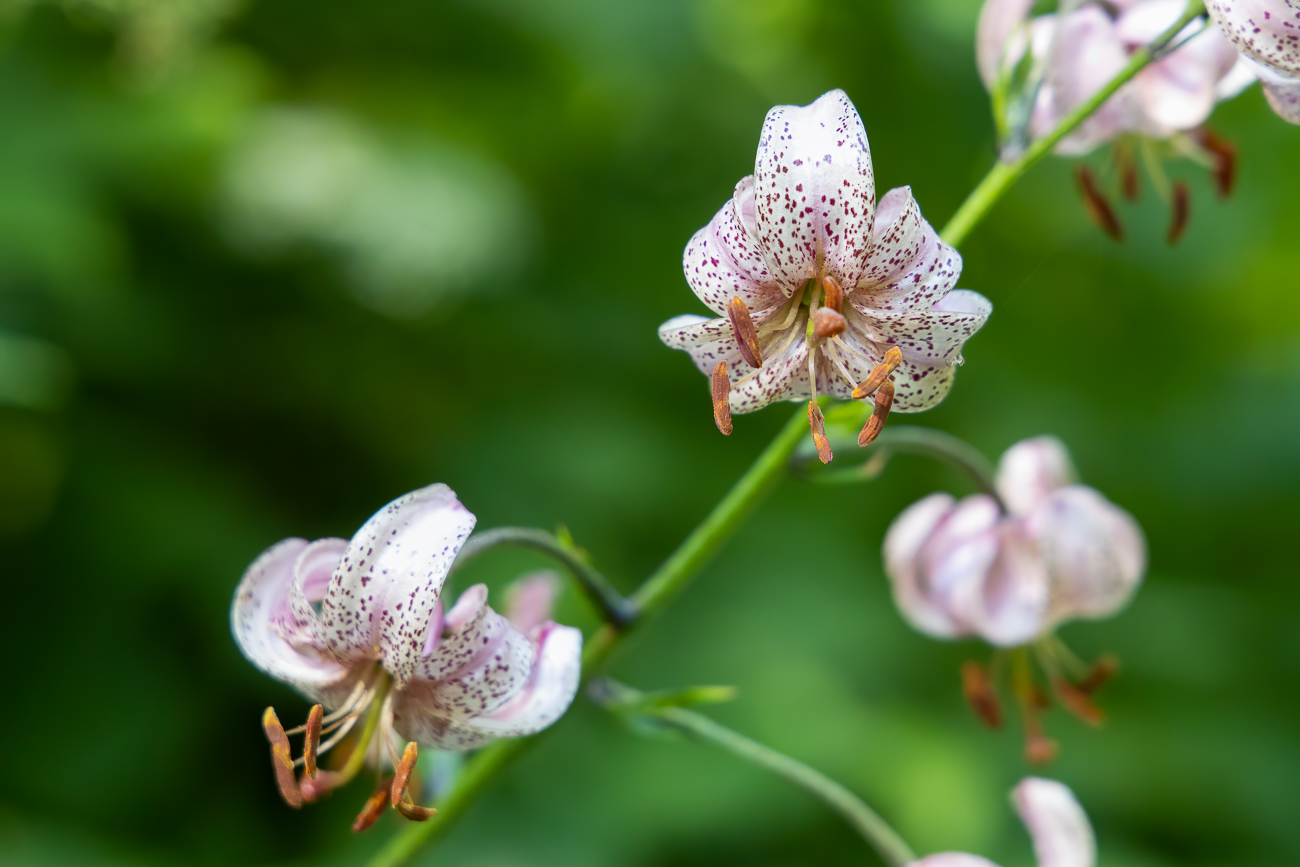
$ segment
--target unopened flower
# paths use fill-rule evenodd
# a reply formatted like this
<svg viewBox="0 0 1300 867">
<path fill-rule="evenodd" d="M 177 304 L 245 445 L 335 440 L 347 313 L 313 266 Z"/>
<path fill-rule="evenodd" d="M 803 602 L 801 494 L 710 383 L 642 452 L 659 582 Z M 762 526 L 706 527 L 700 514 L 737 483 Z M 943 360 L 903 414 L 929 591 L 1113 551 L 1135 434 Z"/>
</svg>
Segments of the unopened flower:
<svg viewBox="0 0 1300 867">
<path fill-rule="evenodd" d="M 748 413 L 776 401 L 810 400 L 810 422 L 816 432 L 820 415 L 814 400 L 821 394 L 849 400 L 892 396 L 894 411 L 917 412 L 935 405 L 948 393 L 963 344 L 987 319 L 992 305 L 975 292 L 954 289 L 962 267 L 959 253 L 942 242 L 922 216 L 909 187 L 894 188 L 877 203 L 867 135 L 858 113 L 844 92 L 836 89 L 808 106 L 778 106 L 767 113 L 752 174 L 738 182 L 732 199 L 689 241 L 683 265 L 691 288 L 718 318 L 684 314 L 663 324 L 658 333 L 667 346 L 688 351 L 699 370 L 714 379 L 715 418 L 724 433 L 730 433 L 730 413 Z"/>
<path fill-rule="evenodd" d="M 1291 123 L 1300 124 L 1300 3 L 1295 0 L 1207 0 L 1206 7 L 1211 17 L 1230 41 L 1241 53 L 1244 62 L 1262 84 L 1266 98 L 1277 114 Z"/>
<path fill-rule="evenodd" d="M 1094 867 L 1096 860 L 1095 837 L 1087 816 L 1069 788 L 1057 781 L 1034 777 L 1024 778 L 1012 792 L 1013 802 L 1032 838 L 1038 867 Z M 980 856 L 958 852 L 947 852 L 928 856 L 912 862 L 908 867 L 998 867 L 994 863 Z"/>
<path fill-rule="evenodd" d="M 476 522 L 446 485 L 436 484 L 403 496 L 381 509 L 351 539 L 285 540 L 271 547 L 248 568 L 236 592 L 231 614 L 234 635 L 244 655 L 265 672 L 289 684 L 318 705 L 301 731 L 307 736 L 302 759 L 290 759 L 286 734 L 269 708 L 264 723 L 272 743 L 282 793 L 294 807 L 344 783 L 359 770 L 362 757 L 376 768 L 392 765 L 391 802 L 411 818 L 426 818 L 405 793 L 418 744 L 448 750 L 472 749 L 498 738 L 531 734 L 554 723 L 570 705 L 578 686 L 582 633 L 547 620 L 553 579 L 532 578 L 515 591 L 516 607 L 505 618 L 488 606 L 485 585 L 470 586 L 446 612 L 440 595 L 455 556 Z M 340 772 L 316 771 L 315 756 L 339 742 L 363 719 L 363 729 L 348 764 Z M 304 766 L 304 775 L 294 780 L 295 766 Z"/>
</svg>

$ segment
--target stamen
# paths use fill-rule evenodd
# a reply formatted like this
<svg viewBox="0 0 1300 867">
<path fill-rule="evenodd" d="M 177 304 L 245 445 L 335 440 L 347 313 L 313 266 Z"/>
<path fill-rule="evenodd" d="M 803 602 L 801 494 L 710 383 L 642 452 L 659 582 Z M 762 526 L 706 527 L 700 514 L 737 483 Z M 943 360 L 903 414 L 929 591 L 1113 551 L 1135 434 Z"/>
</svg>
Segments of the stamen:
<svg viewBox="0 0 1300 867">
<path fill-rule="evenodd" d="M 380 780 L 376 788 L 367 800 L 365 805 L 354 821 L 352 828 L 353 832 L 359 833 L 371 827 L 387 807 L 391 782 L 392 778 L 385 778 Z"/>
<path fill-rule="evenodd" d="M 754 325 L 748 308 L 742 299 L 734 295 L 728 307 L 728 314 L 736 339 L 738 347 L 745 361 L 753 368 L 761 368 L 763 363 L 757 330 Z"/>
<path fill-rule="evenodd" d="M 968 661 L 962 665 L 961 671 L 963 695 L 978 717 L 991 729 L 1000 729 L 1002 724 L 1002 714 L 997 694 L 989 674 L 984 667 L 974 661 Z"/>
<path fill-rule="evenodd" d="M 1074 715 L 1090 725 L 1099 726 L 1104 720 L 1104 714 L 1091 700 L 1087 693 L 1083 692 L 1064 678 L 1058 677 L 1053 679 L 1052 685 L 1054 691 L 1065 708 Z"/>
<path fill-rule="evenodd" d="M 400 761 L 397 765 L 390 791 L 392 805 L 407 818 L 414 821 L 425 821 L 436 813 L 435 809 L 423 807 L 415 804 L 408 792 L 409 780 L 418 758 L 418 745 L 412 741 L 407 744 Z"/>
<path fill-rule="evenodd" d="M 278 787 L 283 798 L 290 807 L 297 809 L 302 807 L 303 798 L 294 775 L 294 762 L 291 755 L 289 740 L 273 709 L 269 706 L 263 714 L 262 724 L 267 737 L 271 745 L 271 754 Z"/>
<path fill-rule="evenodd" d="M 844 332 L 847 327 L 847 320 L 842 314 L 828 306 L 819 309 L 814 316 L 814 337 L 821 340 L 836 336 Z"/>
<path fill-rule="evenodd" d="M 846 349 L 842 350 L 843 341 L 837 338 L 826 343 L 823 347 L 827 356 L 835 365 L 845 383 L 854 386 L 854 379 L 843 358 Z"/>
<path fill-rule="evenodd" d="M 824 305 L 837 313 L 842 313 L 842 307 L 844 296 L 844 292 L 841 286 L 835 278 L 831 276 L 826 276 L 823 280 L 826 292 Z"/>
<path fill-rule="evenodd" d="M 318 756 L 330 750 L 346 737 L 360 717 L 360 711 L 353 715 L 333 725 L 330 730 L 336 731 L 329 739 L 319 745 L 316 751 Z M 305 755 L 295 761 L 295 765 L 305 765 Z"/>
<path fill-rule="evenodd" d="M 729 436 L 733 430 L 729 401 L 730 384 L 727 364 L 725 360 L 718 362 L 713 371 L 712 378 L 712 396 L 714 420 L 719 431 L 724 435 Z"/>
<path fill-rule="evenodd" d="M 884 355 L 884 361 L 873 369 L 867 378 L 857 385 L 851 395 L 853 399 L 860 400 L 872 395 L 887 379 L 899 365 L 902 359 L 901 352 L 897 346 L 891 346 Z"/>
<path fill-rule="evenodd" d="M 1138 171 L 1131 151 L 1126 143 L 1120 143 L 1115 147 L 1114 154 L 1115 162 L 1120 171 L 1122 193 L 1127 201 L 1137 201 L 1140 193 Z"/>
<path fill-rule="evenodd" d="M 1076 685 L 1079 690 L 1088 695 L 1092 695 L 1118 671 L 1119 661 L 1117 657 L 1108 654 L 1099 659 L 1085 678 Z"/>
<path fill-rule="evenodd" d="M 1124 236 L 1123 229 L 1108 201 L 1098 188 L 1091 171 L 1086 165 L 1080 165 L 1076 171 L 1076 178 L 1084 197 L 1086 208 L 1094 223 L 1116 241 L 1122 241 Z"/>
<path fill-rule="evenodd" d="M 865 447 L 875 440 L 883 429 L 895 396 L 895 388 L 891 380 L 886 379 L 880 386 L 874 399 L 874 406 L 872 414 L 866 423 L 858 438 L 859 447 Z"/>
<path fill-rule="evenodd" d="M 1230 196 L 1234 188 L 1237 148 L 1233 143 L 1206 128 L 1202 127 L 1198 132 L 1199 143 L 1210 153 L 1213 164 L 1213 176 L 1219 198 L 1226 198 Z"/>
<path fill-rule="evenodd" d="M 1035 694 L 1040 692 L 1032 680 L 1029 665 L 1029 657 L 1025 648 L 1019 648 L 1013 654 L 1012 684 L 1018 703 L 1025 731 L 1025 756 L 1030 763 L 1043 764 L 1051 761 L 1056 755 L 1058 747 L 1056 742 L 1045 736 L 1039 715 L 1041 699 Z"/>
<path fill-rule="evenodd" d="M 303 758 L 307 777 L 314 778 L 317 773 L 317 758 L 321 732 L 321 721 L 323 717 L 323 705 L 317 704 L 311 708 L 306 725 L 306 732 Z"/>
<path fill-rule="evenodd" d="M 346 716 L 353 711 L 363 693 L 367 690 L 368 684 L 365 678 L 360 678 L 347 698 L 336 710 L 324 716 L 321 723 L 327 727 L 333 722 Z M 305 724 L 286 731 L 287 736 L 305 733 L 308 725 Z"/>
<path fill-rule="evenodd" d="M 1185 181 L 1179 180 L 1173 186 L 1171 204 L 1171 220 L 1167 235 L 1167 244 L 1172 245 L 1176 244 L 1185 230 L 1189 219 L 1190 197 L 1190 191 L 1188 185 Z"/>
<path fill-rule="evenodd" d="M 808 411 L 810 426 L 813 439 L 817 449 L 818 456 L 823 464 L 829 464 L 834 457 L 825 431 L 824 416 L 815 398 L 814 399 L 809 402 Z"/>
<path fill-rule="evenodd" d="M 789 328 L 801 310 L 803 298 L 806 290 L 802 289 L 786 301 L 786 314 L 780 323 L 770 323 L 760 326 L 757 330 L 760 335 L 768 333 L 779 332 Z"/>
</svg>

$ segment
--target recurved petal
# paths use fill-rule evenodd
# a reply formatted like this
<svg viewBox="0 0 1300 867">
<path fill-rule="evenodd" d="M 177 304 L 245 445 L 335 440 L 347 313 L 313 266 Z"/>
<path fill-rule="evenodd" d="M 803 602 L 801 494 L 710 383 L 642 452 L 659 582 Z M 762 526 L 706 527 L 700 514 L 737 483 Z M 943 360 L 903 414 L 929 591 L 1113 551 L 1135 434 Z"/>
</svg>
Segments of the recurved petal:
<svg viewBox="0 0 1300 867">
<path fill-rule="evenodd" d="M 1295 0 L 1207 0 L 1206 5 L 1210 15 L 1230 41 L 1245 55 L 1284 76 L 1300 77 L 1300 3 Z"/>
<path fill-rule="evenodd" d="M 521 633 L 527 634 L 550 618 L 554 601 L 561 589 L 561 582 L 553 571 L 541 571 L 521 577 L 506 590 L 507 603 L 506 616 L 511 625 Z"/>
<path fill-rule="evenodd" d="M 849 296 L 851 303 L 866 314 L 875 311 L 890 313 L 904 313 L 919 309 L 927 309 L 945 297 L 956 285 L 962 271 L 962 258 L 956 250 L 943 242 L 927 221 L 920 218 L 922 236 L 919 250 L 906 271 L 887 282 L 872 284 L 864 282 Z"/>
<path fill-rule="evenodd" d="M 866 291 L 895 282 L 910 270 L 927 243 L 926 225 L 909 186 L 889 190 L 882 198 L 875 215 L 874 235 L 864 271 L 856 287 L 858 291 Z"/>
<path fill-rule="evenodd" d="M 823 257 L 830 273 L 844 286 L 856 286 L 864 269 L 869 251 L 875 203 L 873 172 L 866 133 L 857 111 L 842 89 L 828 92 L 809 106 L 777 106 L 768 113 L 761 135 L 755 169 L 755 232 L 771 267 L 791 286 L 817 275 L 819 257 Z"/>
<path fill-rule="evenodd" d="M 955 626 L 955 635 L 968 635 L 978 631 L 983 620 L 984 590 L 1000 549 L 1000 515 L 996 502 L 986 495 L 978 494 L 963 498 L 937 526 L 918 554 L 919 572 L 918 586 L 937 608 L 941 609 Z"/>
<path fill-rule="evenodd" d="M 1036 120 L 1036 133 L 1047 132 L 1037 128 L 1045 124 L 1053 125 L 1110 81 L 1128 62 L 1127 50 L 1115 31 L 1115 24 L 1101 7 L 1089 4 L 1067 15 L 1062 19 L 1048 64 L 1044 94 L 1050 98 L 1050 115 Z M 1136 128 L 1140 119 L 1131 86 L 1126 86 L 1105 102 L 1102 107 L 1057 146 L 1058 153 L 1070 155 L 1083 154 L 1121 132 Z"/>
<path fill-rule="evenodd" d="M 794 290 L 792 285 L 783 286 L 768 269 L 758 245 L 739 222 L 733 201 L 728 201 L 717 213 L 708 225 L 693 236 L 684 251 L 683 265 L 686 278 L 693 291 L 715 313 L 726 316 L 726 308 L 732 297 L 740 297 L 760 323 L 772 311 L 781 305 Z"/>
<path fill-rule="evenodd" d="M 232 630 L 242 653 L 260 669 L 275 678 L 293 684 L 308 693 L 336 683 L 346 677 L 347 669 L 333 661 L 303 654 L 290 645 L 281 635 L 276 625 L 289 617 L 288 599 L 294 579 L 294 565 L 308 544 L 304 539 L 291 538 L 276 544 L 263 553 L 246 571 L 236 591 L 231 612 Z"/>
<path fill-rule="evenodd" d="M 1206 28 L 1173 53 L 1143 70 L 1135 79 L 1133 89 L 1144 119 L 1143 130 L 1160 137 L 1198 126 L 1208 118 L 1218 98 L 1217 83 L 1232 69 L 1238 58 L 1235 50 L 1216 28 Z M 1120 19 L 1118 26 L 1122 38 L 1136 40 L 1134 44 L 1145 44 L 1176 20 L 1185 6 L 1180 0 L 1154 2 L 1140 5 Z M 1150 24 L 1141 20 L 1150 16 Z"/>
<path fill-rule="evenodd" d="M 958 625 L 942 606 L 931 598 L 929 583 L 922 584 L 921 551 L 936 529 L 951 513 L 955 506 L 955 499 L 946 493 L 935 493 L 911 505 L 896 517 L 885 534 L 883 548 L 885 571 L 890 580 L 895 602 L 903 616 L 919 631 L 936 637 L 953 637 L 959 633 Z"/>
<path fill-rule="evenodd" d="M 399 689 L 412 677 L 423 656 L 430 621 L 452 561 L 474 526 L 475 519 L 445 484 L 434 484 L 398 498 L 379 511 L 353 536 L 333 576 L 320 613 L 332 649 L 339 655 L 377 650 Z"/>
<path fill-rule="evenodd" d="M 322 623 L 315 606 L 320 604 L 326 595 L 333 572 L 339 563 L 348 543 L 344 539 L 328 538 L 313 541 L 301 550 L 294 564 L 294 577 L 289 591 L 287 616 L 276 624 L 282 637 L 292 645 L 299 648 L 310 647 L 319 650 L 328 646 Z"/>
<path fill-rule="evenodd" d="M 1018 442 L 1006 451 L 999 460 L 995 481 L 999 496 L 1012 514 L 1027 515 L 1041 504 L 1053 491 L 1076 482 L 1077 474 L 1064 444 L 1055 436 L 1045 435 Z"/>
<path fill-rule="evenodd" d="M 1034 540 L 1027 536 L 1017 520 L 1001 522 L 997 555 L 989 569 L 984 585 L 977 628 L 982 637 L 994 645 L 1012 647 L 1024 644 L 1038 637 L 1048 625 L 1050 586 L 1048 570 Z"/>
<path fill-rule="evenodd" d="M 1038 867 L 1093 867 L 1096 861 L 1096 846 L 1093 831 L 1085 813 L 1069 788 L 1059 782 L 1042 778 L 1030 777 L 1024 779 L 1013 792 L 1014 803 L 1033 840 Z"/>
<path fill-rule="evenodd" d="M 811 394 L 808 365 L 808 346 L 804 336 L 807 316 L 799 317 L 791 328 L 774 336 L 764 348 L 764 365 L 757 371 L 747 367 L 731 365 L 728 370 L 732 385 L 729 396 L 731 413 L 738 414 L 753 412 L 777 401 L 808 399 Z M 817 368 L 819 383 L 830 386 L 830 372 L 822 365 Z M 774 354 L 769 354 L 769 349 L 780 349 Z"/>
<path fill-rule="evenodd" d="M 1257 75 L 1263 86 L 1264 94 L 1268 102 L 1278 116 L 1293 124 L 1300 124 L 1300 77 L 1285 77 L 1263 68 L 1257 68 Z"/>
<path fill-rule="evenodd" d="M 477 730 L 499 737 L 520 736 L 540 731 L 558 720 L 571 704 L 576 694 L 581 671 L 582 633 L 574 628 L 549 622 L 535 629 L 532 637 L 537 647 L 537 661 L 523 690 L 505 705 L 488 715 L 474 719 L 470 722 Z"/>
<path fill-rule="evenodd" d="M 1025 520 L 1041 546 L 1051 578 L 1051 619 L 1054 624 L 1073 617 L 1100 618 L 1116 613 L 1130 599 L 1145 570 L 1146 546 L 1140 527 L 1129 513 L 1108 501 L 1097 490 L 1081 485 L 1073 485 L 1056 491 Z"/>
<path fill-rule="evenodd" d="M 1021 28 L 1035 0 L 985 0 L 979 15 L 976 37 L 976 56 L 978 69 L 986 88 L 991 91 L 994 87 L 1002 69 L 1019 60 L 1010 51 L 1013 34 Z M 1024 50 L 1023 39 L 1019 44 L 1020 52 Z"/>
<path fill-rule="evenodd" d="M 686 351 L 700 372 L 710 376 L 719 361 L 726 361 L 732 374 L 752 370 L 745 361 L 737 343 L 734 331 L 728 318 L 712 319 L 692 314 L 685 314 L 671 319 L 660 325 L 658 333 L 661 341 L 670 348 Z"/>
<path fill-rule="evenodd" d="M 985 858 L 968 853 L 954 852 L 936 853 L 911 862 L 910 861 L 908 867 L 999 867 L 995 863 Z"/>
</svg>

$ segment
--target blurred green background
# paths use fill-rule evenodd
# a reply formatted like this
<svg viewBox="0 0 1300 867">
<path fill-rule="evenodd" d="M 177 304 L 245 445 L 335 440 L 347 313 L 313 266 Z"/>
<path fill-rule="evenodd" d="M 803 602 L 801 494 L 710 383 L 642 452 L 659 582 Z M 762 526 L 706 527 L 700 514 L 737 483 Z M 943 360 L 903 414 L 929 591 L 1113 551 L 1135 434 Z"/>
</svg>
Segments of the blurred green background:
<svg viewBox="0 0 1300 867">
<path fill-rule="evenodd" d="M 279 803 L 257 719 L 267 703 L 297 721 L 306 703 L 241 659 L 228 631 L 228 602 L 244 566 L 282 536 L 347 536 L 388 499 L 436 480 L 449 483 L 486 526 L 564 524 L 621 588 L 630 589 L 673 549 L 789 415 L 785 406 L 740 418 L 730 440 L 715 433 L 705 379 L 655 339 L 656 325 L 679 312 L 702 312 L 680 274 L 681 248 L 750 170 L 764 111 L 845 87 L 869 131 L 880 191 L 910 183 L 930 220 L 941 226 L 992 161 L 992 128 L 972 57 L 975 0 L 244 0 L 8 0 L 0 5 L 0 535 L 8 676 L 0 721 L 0 860 L 9 865 L 358 863 L 399 826 L 393 815 L 360 837 L 349 832 L 365 783 L 297 813 Z M 1019 438 L 1055 432 L 1071 447 L 1085 479 L 1134 513 L 1150 536 L 1151 573 L 1131 609 L 1107 623 L 1068 625 L 1062 635 L 1084 656 L 1116 651 L 1125 668 L 1100 699 L 1111 717 L 1100 731 L 1050 711 L 1062 756 L 1045 772 L 1072 785 L 1096 824 L 1104 865 L 1262 865 L 1300 862 L 1300 599 L 1295 552 L 1300 496 L 1300 131 L 1273 117 L 1256 89 L 1217 109 L 1211 124 L 1241 148 L 1237 195 L 1220 203 L 1200 166 L 1171 164 L 1193 187 L 1192 225 L 1178 248 L 1164 246 L 1165 207 L 1152 192 L 1120 210 L 1131 237 L 1116 246 L 1088 223 L 1063 160 L 1037 167 L 966 243 L 963 284 L 996 304 L 945 404 L 915 420 L 965 437 L 994 457 Z M 899 509 L 932 490 L 970 491 L 963 477 L 920 458 L 897 458 L 874 485 L 833 489 L 788 481 L 667 615 L 623 650 L 612 671 L 639 689 L 735 683 L 741 698 L 708 713 L 839 778 L 874 803 L 922 853 L 954 847 L 1025 865 L 1033 854 L 1005 795 L 1027 769 L 1016 728 L 990 734 L 962 704 L 957 670 L 983 646 L 934 642 L 908 630 L 892 607 L 879 559 L 882 532 Z M 875 862 L 858 838 L 810 797 L 702 745 L 641 740 L 583 699 L 423 863 L 474 865 L 791 865 Z M 542 560 L 501 552 L 458 575 L 500 586 Z M 581 603 L 568 596 L 561 618 L 591 626 Z"/>
</svg>

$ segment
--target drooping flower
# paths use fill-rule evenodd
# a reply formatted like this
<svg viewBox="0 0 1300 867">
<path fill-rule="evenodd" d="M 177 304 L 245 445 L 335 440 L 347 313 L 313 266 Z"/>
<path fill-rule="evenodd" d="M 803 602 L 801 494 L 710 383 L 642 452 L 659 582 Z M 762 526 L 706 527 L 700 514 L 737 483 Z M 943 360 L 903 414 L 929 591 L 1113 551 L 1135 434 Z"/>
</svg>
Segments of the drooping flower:
<svg viewBox="0 0 1300 867">
<path fill-rule="evenodd" d="M 506 618 L 488 606 L 486 585 L 471 586 L 445 614 L 440 592 L 458 551 L 476 522 L 446 485 L 434 484 L 394 500 L 367 521 L 351 539 L 285 540 L 271 547 L 248 568 L 236 592 L 231 614 L 233 633 L 243 654 L 263 671 L 287 683 L 318 704 L 308 722 L 303 759 L 289 760 L 287 737 L 269 708 L 264 723 L 272 742 L 282 794 L 295 806 L 345 782 L 359 770 L 362 754 L 376 768 L 391 764 L 397 771 L 392 786 L 392 803 L 412 818 L 424 818 L 411 803 L 405 789 L 417 745 L 464 751 L 500 738 L 531 734 L 554 723 L 570 705 L 578 686 L 582 633 L 547 620 L 553 580 L 532 578 L 514 593 L 518 603 Z M 315 755 L 340 741 L 362 718 L 366 720 L 355 754 L 343 772 L 316 774 Z M 295 781 L 292 768 L 303 765 L 307 771 Z M 316 744 L 323 733 L 331 736 L 324 744 Z"/>
<path fill-rule="evenodd" d="M 1207 0 L 1207 10 L 1222 32 L 1241 53 L 1243 61 L 1261 83 L 1268 102 L 1279 116 L 1294 124 L 1300 124 L 1300 4 L 1294 0 Z"/>
<path fill-rule="evenodd" d="M 766 115 L 753 174 L 738 182 L 733 197 L 687 245 L 683 267 L 692 290 L 718 318 L 684 314 L 663 324 L 658 331 L 665 345 L 687 351 L 701 372 L 713 377 L 716 420 L 724 433 L 730 433 L 730 414 L 752 412 L 776 401 L 810 400 L 810 420 L 816 433 L 821 415 L 814 402 L 818 395 L 859 400 L 876 393 L 875 405 L 913 413 L 938 404 L 950 388 L 963 343 L 986 321 L 992 306 L 978 293 L 953 289 L 961 272 L 961 258 L 924 220 L 908 186 L 892 189 L 877 204 L 870 151 L 861 118 L 845 93 L 835 89 L 808 106 L 777 106 Z"/>
<path fill-rule="evenodd" d="M 1074 470 L 1064 446 L 1053 437 L 1039 437 L 1016 444 L 1001 457 L 996 478 L 997 497 L 979 493 L 957 501 L 948 494 L 936 493 L 908 507 L 889 527 L 884 542 L 885 567 L 900 612 L 919 631 L 938 638 L 978 636 L 999 648 L 1014 648 L 1011 681 L 1026 729 L 1026 755 L 1033 761 L 1048 761 L 1055 753 L 1055 744 L 1044 736 L 1038 714 L 1048 699 L 1035 684 L 1026 645 L 1032 644 L 1053 691 L 1067 709 L 1091 723 L 1100 723 L 1102 715 L 1089 698 L 1115 670 L 1109 658 L 1088 669 L 1051 632 L 1069 619 L 1110 617 L 1129 601 L 1145 569 L 1146 551 L 1142 532 L 1133 517 L 1090 487 L 1074 483 Z M 963 669 L 963 689 L 973 708 L 990 727 L 1001 726 L 993 670 L 971 662 Z"/>
<path fill-rule="evenodd" d="M 1021 781 L 1012 792 L 1013 802 L 1032 838 L 1038 867 L 1094 867 L 1096 860 L 1096 845 L 1094 833 L 1086 814 L 1069 788 L 1060 782 L 1043 778 L 1029 777 Z M 958 852 L 946 852 L 927 856 L 910 863 L 909 867 L 997 867 L 995 863 L 979 856 Z"/>
</svg>

